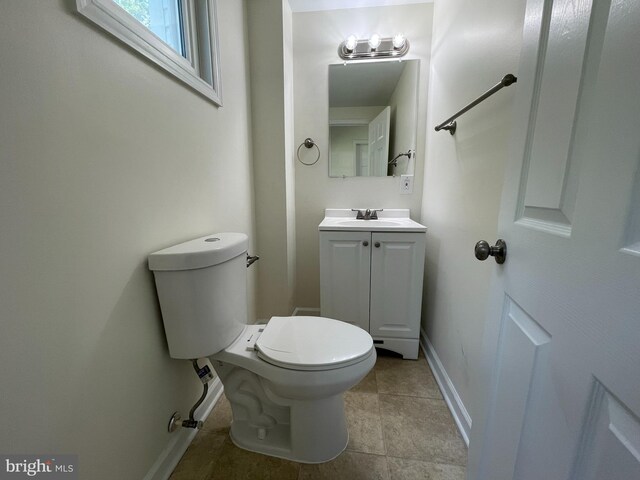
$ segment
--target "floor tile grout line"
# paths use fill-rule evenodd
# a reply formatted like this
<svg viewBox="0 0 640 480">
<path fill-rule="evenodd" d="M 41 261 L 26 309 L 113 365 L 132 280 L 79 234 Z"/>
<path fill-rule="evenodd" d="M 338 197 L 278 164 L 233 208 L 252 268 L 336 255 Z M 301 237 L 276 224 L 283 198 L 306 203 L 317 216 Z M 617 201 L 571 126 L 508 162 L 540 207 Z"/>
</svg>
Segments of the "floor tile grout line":
<svg viewBox="0 0 640 480">
<path fill-rule="evenodd" d="M 466 468 L 468 467 L 465 463 L 464 465 L 450 462 L 434 461 L 427 460 L 414 458 L 410 457 L 403 457 L 394 455 L 392 456 L 386 455 L 387 459 L 410 460 L 418 462 L 431 464 L 436 465 L 450 466 Z"/>
<path fill-rule="evenodd" d="M 387 451 L 386 442 L 383 424 L 382 419 L 382 413 L 381 408 L 380 395 L 378 387 L 378 380 L 377 373 L 374 369 L 374 375 L 376 382 L 376 397 L 378 408 L 378 413 L 382 438 L 382 442 L 384 451 L 386 457 L 388 452 Z"/>
<path fill-rule="evenodd" d="M 408 398 L 413 398 L 431 400 L 436 400 L 444 402 L 446 405 L 446 403 L 443 398 L 426 397 L 413 395 L 408 395 L 393 393 L 379 393 L 379 395 L 392 396 Z"/>
<path fill-rule="evenodd" d="M 441 397 L 433 397 L 417 395 L 404 394 L 400 393 L 379 392 L 379 394 L 396 396 L 414 398 L 419 398 L 433 400 L 440 400 L 444 401 L 445 400 Z M 353 392 L 356 393 L 361 393 L 359 392 Z"/>
</svg>

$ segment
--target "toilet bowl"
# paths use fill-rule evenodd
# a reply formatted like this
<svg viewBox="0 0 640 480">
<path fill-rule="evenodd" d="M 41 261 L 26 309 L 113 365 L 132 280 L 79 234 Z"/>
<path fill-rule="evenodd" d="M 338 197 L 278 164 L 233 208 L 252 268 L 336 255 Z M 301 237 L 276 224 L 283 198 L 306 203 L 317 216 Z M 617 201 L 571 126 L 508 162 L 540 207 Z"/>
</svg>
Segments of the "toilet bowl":
<svg viewBox="0 0 640 480">
<path fill-rule="evenodd" d="M 272 317 L 266 325 L 246 325 L 246 266 L 247 236 L 239 233 L 221 233 L 202 237 L 149 255 L 149 267 L 154 273 L 170 354 L 174 358 L 190 359 L 208 357 L 221 380 L 233 413 L 230 435 L 235 445 L 248 450 L 305 463 L 320 463 L 333 459 L 346 448 L 348 437 L 343 398 L 344 392 L 359 382 L 375 365 L 376 355 L 371 336 L 361 328 L 336 320 L 320 317 Z"/>
<path fill-rule="evenodd" d="M 343 393 L 356 384 L 369 372 L 375 363 L 376 353 L 369 335 L 364 330 L 339 321 L 318 317 L 273 317 L 267 325 L 248 325 L 234 343 L 219 353 L 210 357 L 212 365 L 220 377 L 233 412 L 233 420 L 230 433 L 233 441 L 239 447 L 300 462 L 313 463 L 328 461 L 340 454 L 349 442 L 344 412 Z"/>
</svg>

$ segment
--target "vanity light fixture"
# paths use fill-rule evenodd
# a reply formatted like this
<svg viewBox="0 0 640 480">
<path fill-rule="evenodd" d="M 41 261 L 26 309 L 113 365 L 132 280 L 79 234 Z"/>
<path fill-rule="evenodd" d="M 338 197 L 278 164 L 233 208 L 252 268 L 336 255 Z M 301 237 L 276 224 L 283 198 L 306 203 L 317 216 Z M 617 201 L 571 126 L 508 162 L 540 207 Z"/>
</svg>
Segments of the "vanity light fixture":
<svg viewBox="0 0 640 480">
<path fill-rule="evenodd" d="M 368 43 L 372 51 L 377 49 L 380 45 L 381 43 L 381 39 L 380 37 L 376 32 L 369 37 Z"/>
<path fill-rule="evenodd" d="M 392 42 L 394 49 L 398 50 L 402 48 L 405 44 L 406 43 L 406 39 L 404 35 L 402 33 L 398 33 L 393 37 Z"/>
<path fill-rule="evenodd" d="M 408 53 L 409 49 L 409 41 L 401 32 L 392 37 L 382 37 L 378 34 L 374 33 L 367 39 L 357 39 L 354 35 L 350 35 L 338 46 L 338 53 L 341 59 L 346 60 L 383 58 L 397 58 L 402 57 Z"/>
<path fill-rule="evenodd" d="M 345 41 L 344 43 L 345 49 L 349 52 L 353 52 L 355 49 L 357 45 L 358 41 L 356 36 L 354 35 L 349 35 Z"/>
</svg>

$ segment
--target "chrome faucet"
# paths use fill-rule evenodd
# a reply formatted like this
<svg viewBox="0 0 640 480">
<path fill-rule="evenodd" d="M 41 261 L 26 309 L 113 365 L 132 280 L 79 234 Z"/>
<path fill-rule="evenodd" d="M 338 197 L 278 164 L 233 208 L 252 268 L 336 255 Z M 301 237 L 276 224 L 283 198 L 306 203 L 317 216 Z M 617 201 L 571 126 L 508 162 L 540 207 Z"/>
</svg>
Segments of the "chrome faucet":
<svg viewBox="0 0 640 480">
<path fill-rule="evenodd" d="M 377 212 L 383 211 L 383 209 L 367 209 L 364 211 L 357 209 L 350 209 L 353 211 L 357 212 L 356 217 L 356 219 L 369 220 L 377 220 L 378 218 Z"/>
</svg>

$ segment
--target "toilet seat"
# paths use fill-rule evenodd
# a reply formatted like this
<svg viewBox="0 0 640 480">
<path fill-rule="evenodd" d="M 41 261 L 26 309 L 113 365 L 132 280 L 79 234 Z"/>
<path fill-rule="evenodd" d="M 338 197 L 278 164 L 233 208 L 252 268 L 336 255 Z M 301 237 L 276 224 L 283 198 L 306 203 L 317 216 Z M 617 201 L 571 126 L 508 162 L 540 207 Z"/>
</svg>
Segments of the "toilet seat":
<svg viewBox="0 0 640 480">
<path fill-rule="evenodd" d="M 374 347 L 371 336 L 361 328 L 352 325 L 341 321 L 322 317 L 298 316 L 294 317 L 272 317 L 255 343 L 255 347 L 258 357 L 269 363 L 282 368 L 293 370 L 330 370 L 344 367 L 357 363 L 369 355 Z"/>
</svg>

